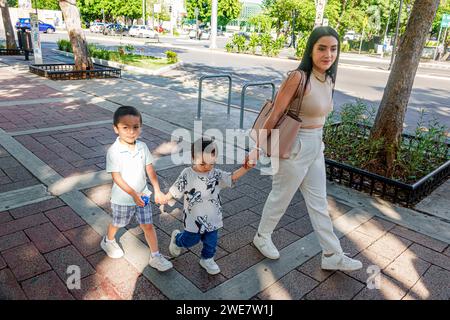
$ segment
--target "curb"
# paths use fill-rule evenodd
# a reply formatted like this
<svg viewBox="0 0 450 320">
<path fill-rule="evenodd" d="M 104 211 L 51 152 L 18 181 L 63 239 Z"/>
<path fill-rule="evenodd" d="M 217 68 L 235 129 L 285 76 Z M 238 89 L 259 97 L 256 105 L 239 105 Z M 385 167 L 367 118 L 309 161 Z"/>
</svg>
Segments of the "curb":
<svg viewBox="0 0 450 320">
<path fill-rule="evenodd" d="M 174 64 L 160 68 L 156 70 L 150 70 L 143 68 L 128 65 L 106 60 L 96 58 L 92 58 L 93 62 L 101 65 L 119 68 L 125 71 L 130 71 L 148 75 L 159 75 L 168 71 L 176 68 L 183 65 L 185 63 L 181 61 Z M 73 54 L 68 52 L 62 51 L 55 49 L 51 49 L 54 53 L 68 57 L 73 57 Z"/>
</svg>

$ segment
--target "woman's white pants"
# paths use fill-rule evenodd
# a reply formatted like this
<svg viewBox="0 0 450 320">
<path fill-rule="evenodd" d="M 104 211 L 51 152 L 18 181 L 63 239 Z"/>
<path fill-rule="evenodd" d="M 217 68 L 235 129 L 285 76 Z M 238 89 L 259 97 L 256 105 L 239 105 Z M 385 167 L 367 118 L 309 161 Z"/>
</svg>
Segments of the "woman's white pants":
<svg viewBox="0 0 450 320">
<path fill-rule="evenodd" d="M 311 223 L 321 246 L 324 254 L 342 253 L 340 242 L 334 232 L 332 222 L 328 210 L 328 205 L 326 195 L 326 178 L 324 154 L 324 145 L 322 141 L 322 135 L 323 129 L 300 129 L 296 142 L 293 147 L 290 159 L 279 159 L 278 171 L 273 176 L 272 189 L 266 200 L 258 230 L 259 235 L 265 238 L 270 237 L 276 226 L 288 207 L 297 189 L 300 189 L 306 204 Z"/>
</svg>

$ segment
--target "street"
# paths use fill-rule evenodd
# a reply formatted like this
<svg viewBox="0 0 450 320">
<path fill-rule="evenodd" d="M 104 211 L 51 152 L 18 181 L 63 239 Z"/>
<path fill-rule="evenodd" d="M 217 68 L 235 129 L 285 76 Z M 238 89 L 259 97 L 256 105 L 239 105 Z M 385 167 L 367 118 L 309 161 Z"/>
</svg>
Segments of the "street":
<svg viewBox="0 0 450 320">
<path fill-rule="evenodd" d="M 177 70 L 170 71 L 163 76 L 149 76 L 130 74 L 126 76 L 144 82 L 158 83 L 162 86 L 170 86 L 171 89 L 190 92 L 194 94 L 198 93 L 198 80 L 201 75 L 229 73 L 233 75 L 233 83 L 232 104 L 240 106 L 240 91 L 244 82 L 261 82 L 272 81 L 278 86 L 287 72 L 296 68 L 300 62 L 294 60 L 262 57 L 243 54 L 239 55 L 226 53 L 219 49 L 211 52 L 208 48 L 209 42 L 205 40 L 190 40 L 185 36 L 179 37 L 161 36 L 159 45 L 148 39 L 139 39 L 128 37 L 109 37 L 98 34 L 87 33 L 87 39 L 89 43 L 94 43 L 113 49 L 120 45 L 133 44 L 137 50 L 142 50 L 146 54 L 163 57 L 165 51 L 170 50 L 177 52 L 184 65 Z M 389 74 L 388 67 L 390 60 L 351 54 L 342 54 L 339 65 L 334 102 L 335 109 L 339 110 L 342 105 L 359 99 L 375 107 L 380 103 Z M 442 125 L 450 126 L 450 65 L 446 68 L 419 67 L 416 76 L 405 120 L 405 132 L 411 132 L 416 127 L 422 108 L 426 111 L 424 119 L 429 120 L 436 117 Z M 261 89 L 253 88 L 249 90 L 250 99 L 246 100 L 245 108 L 258 110 L 263 100 L 270 97 L 269 86 Z M 43 44 L 44 57 L 54 55 L 51 49 L 57 49 L 56 40 L 63 38 L 68 39 L 67 33 L 59 32 L 55 34 L 41 34 L 41 40 Z M 223 48 L 227 41 L 226 37 L 218 37 L 218 47 Z M 186 82 L 190 82 L 190 89 L 186 89 Z M 62 57 L 54 59 L 61 59 L 67 62 L 67 58 Z M 224 91 L 222 102 L 226 96 Z M 220 81 L 212 87 L 217 87 Z"/>
</svg>

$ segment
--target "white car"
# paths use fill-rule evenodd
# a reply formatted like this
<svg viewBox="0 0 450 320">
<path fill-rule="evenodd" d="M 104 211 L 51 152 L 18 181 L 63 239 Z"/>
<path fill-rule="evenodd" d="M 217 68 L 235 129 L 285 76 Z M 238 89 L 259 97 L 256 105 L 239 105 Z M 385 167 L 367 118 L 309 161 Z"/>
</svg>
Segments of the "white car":
<svg viewBox="0 0 450 320">
<path fill-rule="evenodd" d="M 349 40 L 356 41 L 360 39 L 360 34 L 358 34 L 354 31 L 347 31 L 343 38 L 343 39 L 348 41 Z"/>
<path fill-rule="evenodd" d="M 104 29 L 106 25 L 105 23 L 97 22 L 93 22 L 95 23 L 91 24 L 90 29 L 89 27 L 90 32 L 95 33 L 99 33 L 103 32 Z"/>
<path fill-rule="evenodd" d="M 157 34 L 155 30 L 152 27 L 143 25 L 134 25 L 130 28 L 129 32 L 129 36 L 143 38 L 157 38 Z"/>
</svg>

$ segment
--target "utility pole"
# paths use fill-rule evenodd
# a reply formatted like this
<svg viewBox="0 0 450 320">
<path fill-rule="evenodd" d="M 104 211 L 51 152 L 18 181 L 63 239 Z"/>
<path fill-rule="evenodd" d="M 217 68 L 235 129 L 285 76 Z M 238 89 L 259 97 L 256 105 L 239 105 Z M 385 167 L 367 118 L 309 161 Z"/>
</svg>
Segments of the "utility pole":
<svg viewBox="0 0 450 320">
<path fill-rule="evenodd" d="M 388 70 L 390 70 L 393 64 L 396 48 L 398 37 L 399 26 L 401 18 L 402 6 L 403 0 L 400 0 L 400 3 L 398 17 L 397 21 L 395 37 L 394 38 L 390 64 Z"/>
</svg>

